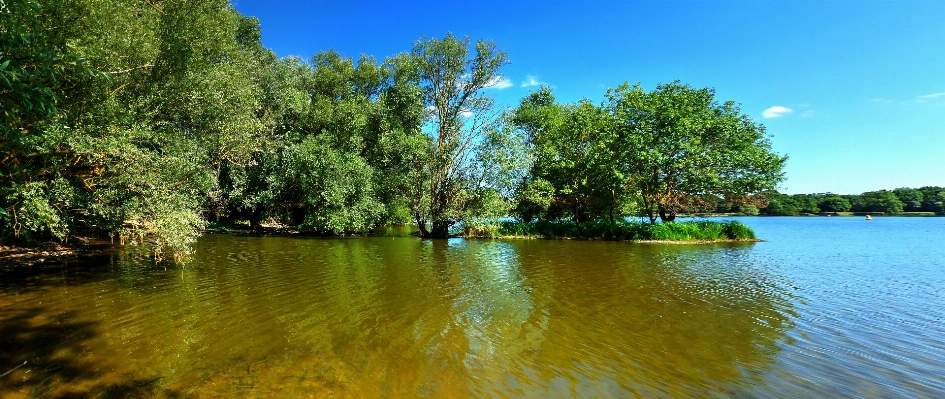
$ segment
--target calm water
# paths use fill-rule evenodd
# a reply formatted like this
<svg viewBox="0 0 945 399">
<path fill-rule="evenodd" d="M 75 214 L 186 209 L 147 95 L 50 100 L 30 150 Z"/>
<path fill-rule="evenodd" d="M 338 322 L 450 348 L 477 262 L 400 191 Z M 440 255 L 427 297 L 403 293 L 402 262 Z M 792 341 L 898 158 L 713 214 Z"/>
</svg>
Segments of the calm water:
<svg viewBox="0 0 945 399">
<path fill-rule="evenodd" d="M 743 218 L 767 242 L 735 245 L 652 245 L 614 242 L 525 240 L 519 241 L 462 240 L 426 241 L 411 237 L 320 238 L 205 236 L 198 243 L 194 261 L 184 268 L 155 265 L 142 246 L 120 247 L 58 263 L 23 267 L 0 265 L 0 373 L 21 366 L 0 378 L 0 397 L 449 397 L 785 397 L 944 397 L 945 385 L 945 218 Z"/>
</svg>

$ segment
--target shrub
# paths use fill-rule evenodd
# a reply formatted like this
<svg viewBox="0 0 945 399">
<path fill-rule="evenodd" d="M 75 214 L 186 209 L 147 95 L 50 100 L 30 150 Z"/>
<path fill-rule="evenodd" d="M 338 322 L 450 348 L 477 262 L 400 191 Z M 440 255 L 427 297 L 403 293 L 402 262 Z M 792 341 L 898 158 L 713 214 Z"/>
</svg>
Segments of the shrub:
<svg viewBox="0 0 945 399">
<path fill-rule="evenodd" d="M 493 234 L 470 234 L 485 236 L 514 236 L 527 237 L 542 236 L 551 238 L 562 237 L 614 240 L 655 240 L 678 241 L 705 241 L 735 239 L 742 240 L 755 238 L 755 234 L 749 227 L 738 221 L 719 222 L 715 221 L 692 221 L 673 223 L 659 223 L 655 224 L 619 221 L 615 223 L 607 221 L 594 221 L 577 224 L 571 221 L 552 221 L 540 220 L 534 223 L 518 222 L 501 222 Z"/>
</svg>

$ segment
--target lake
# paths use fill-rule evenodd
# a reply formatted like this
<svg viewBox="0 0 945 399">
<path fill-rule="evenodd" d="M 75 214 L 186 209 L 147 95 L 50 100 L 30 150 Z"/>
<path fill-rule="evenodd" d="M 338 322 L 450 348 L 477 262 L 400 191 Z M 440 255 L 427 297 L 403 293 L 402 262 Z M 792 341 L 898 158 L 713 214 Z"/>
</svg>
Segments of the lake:
<svg viewBox="0 0 945 399">
<path fill-rule="evenodd" d="M 345 238 L 205 236 L 198 241 L 193 261 L 184 267 L 155 263 L 144 246 L 116 246 L 30 266 L 0 265 L 0 374 L 0 397 L 435 397 L 670 397 L 812 397 L 944 397 L 945 387 L 945 218 L 741 217 L 765 243 L 676 245 L 570 240 L 422 240 L 392 229 L 390 236 Z"/>
</svg>

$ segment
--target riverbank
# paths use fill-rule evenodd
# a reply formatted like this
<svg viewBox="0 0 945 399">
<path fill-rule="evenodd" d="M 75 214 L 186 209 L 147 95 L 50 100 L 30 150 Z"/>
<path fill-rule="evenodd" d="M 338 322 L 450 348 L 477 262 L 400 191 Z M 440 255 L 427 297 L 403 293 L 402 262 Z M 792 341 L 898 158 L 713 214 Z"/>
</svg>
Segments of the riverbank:
<svg viewBox="0 0 945 399">
<path fill-rule="evenodd" d="M 554 221 L 539 221 L 531 223 L 506 221 L 495 225 L 469 229 L 465 233 L 466 237 L 521 239 L 578 239 L 624 241 L 660 243 L 686 243 L 690 244 L 740 241 L 741 242 L 759 241 L 751 228 L 738 221 L 688 221 L 672 223 L 648 223 L 619 221 L 614 223 L 602 221 L 581 223 Z"/>
<path fill-rule="evenodd" d="M 33 246 L 20 247 L 14 246 L 0 246 L 0 263 L 13 262 L 23 264 L 31 264 L 44 261 L 49 258 L 73 255 L 77 250 L 76 245 L 64 245 L 64 244 L 50 241 Z"/>
</svg>

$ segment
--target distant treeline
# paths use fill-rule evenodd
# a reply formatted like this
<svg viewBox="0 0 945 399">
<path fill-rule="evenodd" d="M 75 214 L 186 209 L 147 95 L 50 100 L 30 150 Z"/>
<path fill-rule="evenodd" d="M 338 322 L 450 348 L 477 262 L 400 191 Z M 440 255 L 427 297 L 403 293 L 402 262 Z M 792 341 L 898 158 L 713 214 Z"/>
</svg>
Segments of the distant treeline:
<svg viewBox="0 0 945 399">
<path fill-rule="evenodd" d="M 794 215 L 842 212 L 852 212 L 898 214 L 906 212 L 927 212 L 945 216 L 945 188 L 934 186 L 917 188 L 899 188 L 892 190 L 883 190 L 867 192 L 857 195 L 843 195 L 830 193 L 796 194 L 791 195 L 774 192 L 766 193 L 758 197 L 764 199 L 753 204 L 738 204 L 722 200 L 715 203 L 715 213 L 735 213 L 752 215 L 790 216 Z"/>
</svg>

